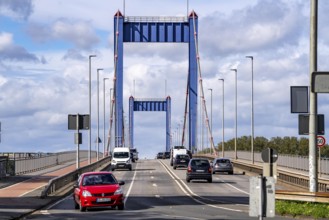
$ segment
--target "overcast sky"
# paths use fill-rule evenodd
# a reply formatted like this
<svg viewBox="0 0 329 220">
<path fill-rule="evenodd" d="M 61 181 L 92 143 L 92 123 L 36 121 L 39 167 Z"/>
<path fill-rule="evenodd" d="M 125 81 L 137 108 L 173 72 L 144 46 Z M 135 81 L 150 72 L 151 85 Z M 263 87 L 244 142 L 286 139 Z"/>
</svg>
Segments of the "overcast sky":
<svg viewBox="0 0 329 220">
<path fill-rule="evenodd" d="M 100 73 L 100 133 L 103 140 L 103 77 L 111 78 L 106 83 L 106 134 L 108 129 L 110 89 L 113 85 L 113 17 L 118 9 L 126 16 L 186 16 L 191 10 L 195 10 L 199 17 L 199 47 L 203 80 L 208 112 L 210 117 L 210 88 L 213 89 L 213 130 L 215 145 L 222 140 L 222 85 L 218 78 L 225 78 L 225 141 L 234 138 L 234 92 L 235 78 L 231 68 L 237 68 L 238 102 L 238 136 L 249 136 L 251 132 L 251 60 L 244 57 L 248 55 L 254 56 L 254 86 L 255 136 L 273 137 L 298 136 L 298 114 L 290 114 L 290 86 L 309 86 L 309 60 L 310 0 L 190 0 L 187 7 L 187 0 L 126 0 L 124 5 L 123 0 L 0 0 L 0 92 L 1 152 L 21 151 L 42 152 L 55 152 L 75 149 L 74 140 L 74 131 L 67 130 L 67 114 L 88 114 L 88 85 L 89 75 L 88 57 L 91 53 L 98 56 L 92 60 L 92 141 L 97 137 L 97 85 L 96 68 L 104 68 Z M 176 132 L 183 119 L 188 61 L 188 51 L 187 44 L 125 44 L 124 49 L 124 112 L 128 114 L 128 97 L 133 94 L 137 98 L 163 98 L 167 95 L 172 96 L 172 132 Z M 157 152 L 165 150 L 165 112 L 135 112 L 135 144 L 142 157 L 154 157 Z M 319 0 L 318 70 L 324 71 L 329 70 L 328 56 L 329 52 L 329 1 Z M 318 100 L 318 112 L 325 115 L 329 108 L 329 99 L 327 94 L 320 94 Z M 88 131 L 82 131 L 83 135 L 82 149 L 88 149 Z"/>
</svg>

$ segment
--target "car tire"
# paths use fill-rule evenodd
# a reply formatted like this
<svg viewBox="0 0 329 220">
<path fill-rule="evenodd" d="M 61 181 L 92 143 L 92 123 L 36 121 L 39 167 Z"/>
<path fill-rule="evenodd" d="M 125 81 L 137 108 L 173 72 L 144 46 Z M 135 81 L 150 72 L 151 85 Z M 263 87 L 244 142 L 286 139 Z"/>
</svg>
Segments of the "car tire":
<svg viewBox="0 0 329 220">
<path fill-rule="evenodd" d="M 110 170 L 115 171 L 115 169 L 113 168 Z"/>
<path fill-rule="evenodd" d="M 233 171 L 232 171 L 228 173 L 231 175 L 233 175 Z"/>
<path fill-rule="evenodd" d="M 210 178 L 209 180 L 208 178 L 208 183 L 212 183 L 212 178 Z"/>
<path fill-rule="evenodd" d="M 176 170 L 176 166 L 173 166 L 173 169 Z"/>
<path fill-rule="evenodd" d="M 124 204 L 120 204 L 122 205 L 118 205 L 118 210 L 124 210 L 125 207 Z"/>
<path fill-rule="evenodd" d="M 212 174 L 215 174 L 217 172 L 213 171 Z"/>
<path fill-rule="evenodd" d="M 192 180 L 190 178 L 186 178 L 186 180 L 188 183 Z"/>
</svg>

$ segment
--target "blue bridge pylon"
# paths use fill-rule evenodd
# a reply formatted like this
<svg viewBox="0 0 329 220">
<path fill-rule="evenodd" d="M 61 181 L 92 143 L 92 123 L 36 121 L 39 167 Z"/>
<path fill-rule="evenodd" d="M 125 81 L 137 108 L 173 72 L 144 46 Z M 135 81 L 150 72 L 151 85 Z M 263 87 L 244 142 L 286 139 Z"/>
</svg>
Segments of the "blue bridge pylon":
<svg viewBox="0 0 329 220">
<path fill-rule="evenodd" d="M 197 132 L 197 113 L 198 79 L 196 49 L 198 26 L 198 21 L 196 13 L 192 11 L 188 18 L 184 17 L 124 17 L 119 10 L 114 17 L 114 38 L 115 84 L 115 147 L 122 147 L 124 142 L 123 119 L 123 43 L 129 42 L 132 43 L 188 43 L 189 53 L 188 81 L 189 93 L 188 99 L 189 107 L 189 148 L 193 153 L 196 146 Z"/>
</svg>

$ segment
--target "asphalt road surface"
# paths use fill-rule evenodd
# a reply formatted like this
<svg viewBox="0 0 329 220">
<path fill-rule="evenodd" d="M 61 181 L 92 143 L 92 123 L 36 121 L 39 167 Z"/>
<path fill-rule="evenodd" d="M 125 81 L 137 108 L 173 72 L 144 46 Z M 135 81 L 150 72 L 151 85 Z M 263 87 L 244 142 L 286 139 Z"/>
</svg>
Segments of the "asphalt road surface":
<svg viewBox="0 0 329 220">
<path fill-rule="evenodd" d="M 105 208 L 90 209 L 84 212 L 74 209 L 74 203 L 71 195 L 44 209 L 36 212 L 31 215 L 24 219 L 131 219 L 189 219 L 193 220 L 206 219 L 259 219 L 256 217 L 249 217 L 249 177 L 238 173 L 233 175 L 221 174 L 214 174 L 212 183 L 200 180 L 187 183 L 185 179 L 186 169 L 180 169 L 174 170 L 169 164 L 169 160 L 152 160 L 139 160 L 133 164 L 133 171 L 117 170 L 113 172 L 117 179 L 125 181 L 124 189 L 126 198 L 126 205 L 124 210 Z M 270 219 L 288 219 L 283 217 L 278 216 Z"/>
</svg>

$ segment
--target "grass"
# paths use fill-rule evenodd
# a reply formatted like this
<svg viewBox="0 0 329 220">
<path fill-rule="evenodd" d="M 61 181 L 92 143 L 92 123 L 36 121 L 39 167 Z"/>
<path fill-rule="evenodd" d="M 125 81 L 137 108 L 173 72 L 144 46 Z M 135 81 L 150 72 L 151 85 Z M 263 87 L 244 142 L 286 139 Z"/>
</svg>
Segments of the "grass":
<svg viewBox="0 0 329 220">
<path fill-rule="evenodd" d="M 323 203 L 306 202 L 292 201 L 276 200 L 276 214 L 284 216 L 285 215 L 289 215 L 295 217 L 300 216 L 304 216 L 311 217 L 315 219 L 324 218 L 329 218 L 329 204 Z"/>
</svg>

